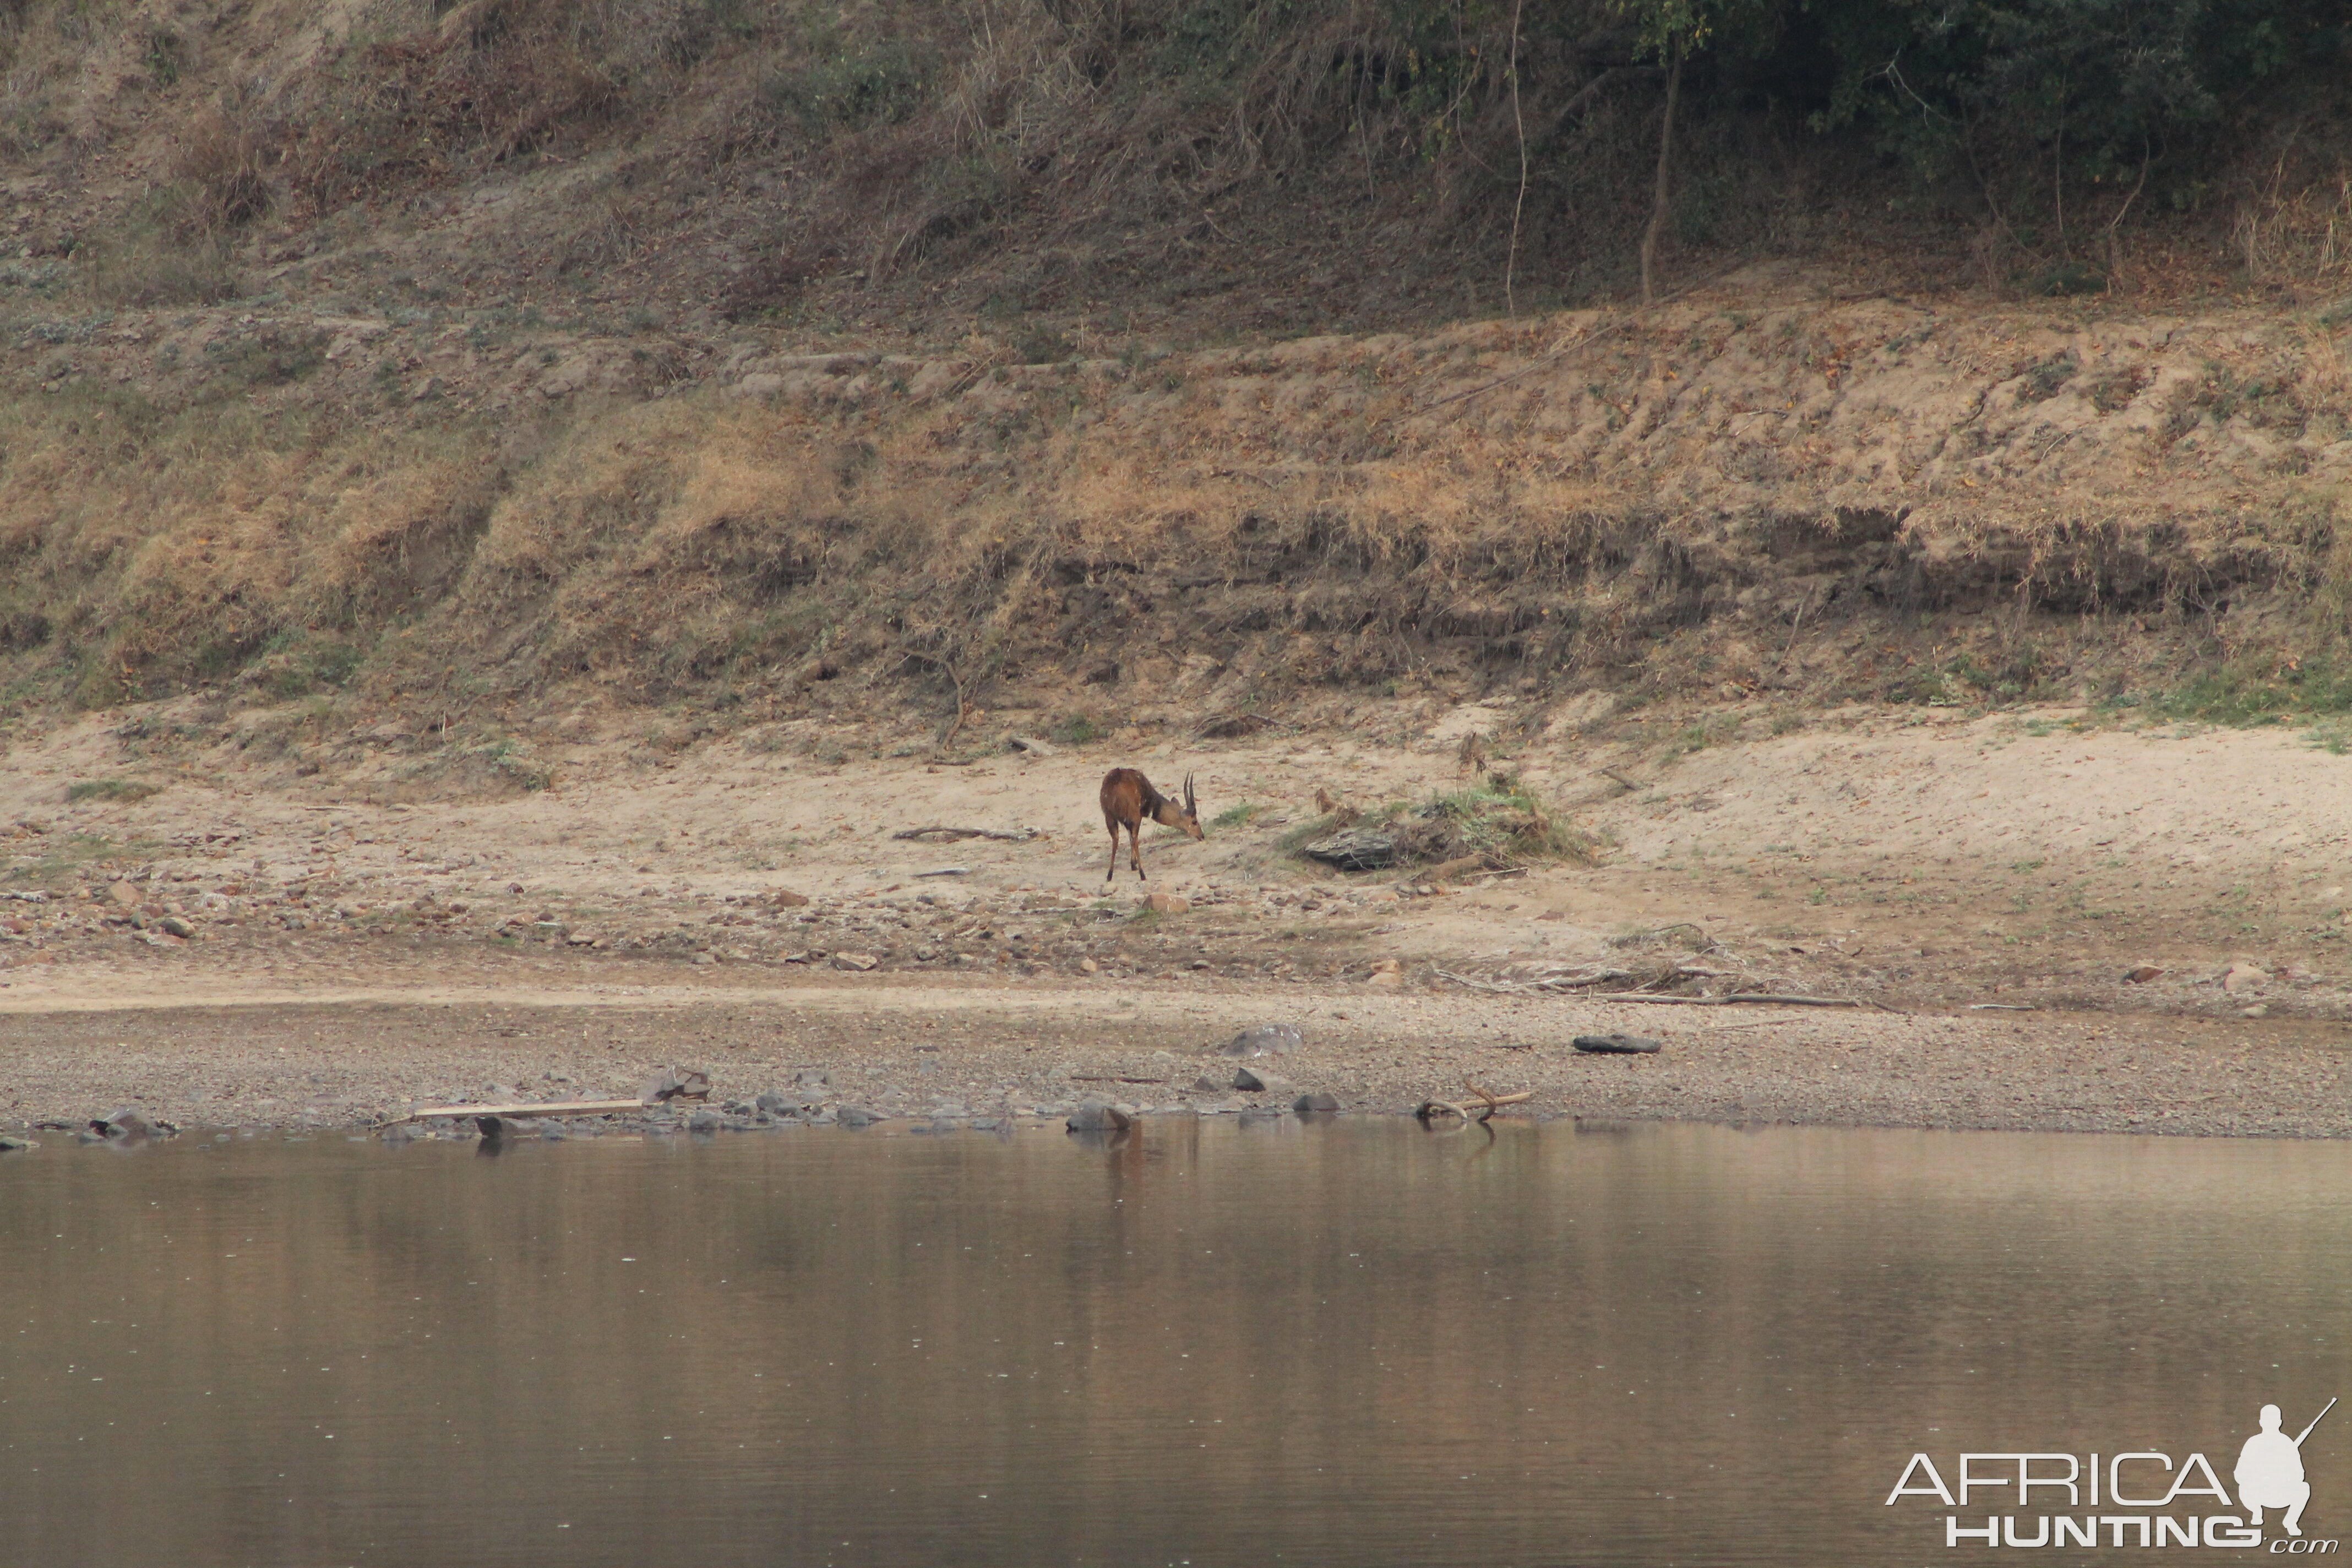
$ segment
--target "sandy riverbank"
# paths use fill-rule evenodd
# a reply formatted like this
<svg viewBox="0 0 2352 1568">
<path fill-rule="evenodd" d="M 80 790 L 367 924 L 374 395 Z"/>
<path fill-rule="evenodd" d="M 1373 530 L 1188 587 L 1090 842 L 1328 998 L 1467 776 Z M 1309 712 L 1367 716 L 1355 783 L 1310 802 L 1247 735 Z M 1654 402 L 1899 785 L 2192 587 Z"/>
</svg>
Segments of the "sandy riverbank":
<svg viewBox="0 0 2352 1568">
<path fill-rule="evenodd" d="M 130 1100 L 188 1126 L 354 1129 L 423 1103 L 627 1095 L 668 1063 L 704 1066 L 714 1079 L 714 1107 L 772 1093 L 817 1112 L 848 1107 L 919 1121 L 1062 1115 L 1090 1093 L 1162 1111 L 1232 1112 L 1328 1091 L 1349 1112 L 1402 1112 L 1426 1098 L 1461 1099 L 1470 1083 L 1537 1097 L 1516 1115 L 2296 1137 L 2352 1135 L 2352 1079 L 2333 1025 L 2007 1014 L 1906 1016 L 1867 1010 L 1673 1007 L 1546 996 L 1394 994 L 1221 980 L 1070 984 L 1050 979 L 963 984 L 832 973 L 750 984 L 639 980 L 579 963 L 523 961 L 497 975 L 385 975 L 377 984 L 205 993 L 127 1010 L 68 987 L 47 1008 L 0 1013 L 0 1127 L 79 1121 Z M 1303 1049 L 1248 1064 L 1286 1080 L 1271 1093 L 1231 1089 L 1237 1064 L 1213 1052 L 1242 1027 L 1276 1019 L 1299 1025 Z M 1600 1058 L 1573 1050 L 1574 1034 L 1622 1030 L 1660 1038 L 1657 1056 Z"/>
<path fill-rule="evenodd" d="M 1230 1066 L 1202 1053 L 1249 1023 L 1295 1020 L 1309 1043 L 1279 1074 L 1369 1111 L 1488 1088 L 1538 1090 L 1532 1114 L 2330 1135 L 2352 1129 L 2340 1040 L 2352 997 L 2343 960 L 2352 765 L 2296 732 L 2117 729 L 2074 713 L 1848 712 L 1781 734 L 1722 730 L 1695 751 L 1629 724 L 1597 737 L 1500 702 L 1369 712 L 1359 732 L 938 760 L 898 755 L 880 731 L 820 756 L 763 730 L 653 760 L 626 735 L 576 727 L 546 791 L 436 798 L 364 752 L 319 776 L 241 773 L 233 743 L 174 735 L 169 706 L 18 737 L 0 772 L 0 813 L 11 821 L 0 916 L 0 1127 L 81 1119 L 130 1100 L 185 1124 L 358 1126 L 421 1100 L 631 1092 L 660 1064 L 709 1066 L 723 1102 L 762 1094 L 911 1115 L 1049 1110 L 1097 1088 L 1144 1106 L 1234 1108 Z M 1356 801 L 1423 798 L 1461 785 L 1460 737 L 1475 731 L 1601 847 L 1600 861 L 1433 887 L 1409 872 L 1346 876 L 1282 852 L 1320 792 Z M 1201 780 L 1208 841 L 1150 836 L 1146 861 L 1182 910 L 1150 911 L 1131 877 L 1105 889 L 1092 784 L 1117 759 Z M 1567 971 L 1612 973 L 1599 989 L 1795 992 L 1860 1002 L 1842 1011 L 1657 1005 L 1507 988 Z M 1618 1029 L 1662 1037 L 1661 1055 L 1630 1061 L 1578 1056 L 1571 1036 Z M 1027 835 L 939 844 L 891 837 L 929 823 Z"/>
</svg>

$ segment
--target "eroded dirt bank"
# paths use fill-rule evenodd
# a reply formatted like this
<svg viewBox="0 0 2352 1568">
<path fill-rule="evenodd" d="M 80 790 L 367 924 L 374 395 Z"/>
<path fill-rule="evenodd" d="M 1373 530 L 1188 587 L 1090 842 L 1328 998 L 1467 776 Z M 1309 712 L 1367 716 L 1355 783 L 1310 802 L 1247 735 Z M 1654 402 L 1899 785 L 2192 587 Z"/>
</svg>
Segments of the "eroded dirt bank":
<svg viewBox="0 0 2352 1568">
<path fill-rule="evenodd" d="M 1986 313 L 1979 303 L 1836 299 L 1820 278 L 1758 268 L 1652 313 L 1595 313 L 1174 353 L 1154 349 L 1032 365 L 985 342 L 921 356 L 756 329 L 665 344 L 414 310 L 398 322 L 273 310 L 30 321 L 0 358 L 0 420 L 16 432 L 0 505 L 0 678 L 21 702 L 97 704 L 218 687 L 244 704 L 307 691 L 333 695 L 340 727 L 423 733 L 488 767 L 528 754 L 515 719 L 588 700 L 684 705 L 706 726 L 919 707 L 944 732 L 962 705 L 1036 704 L 1076 715 L 1321 722 L 1320 709 L 1370 691 L 1568 691 L 1591 682 L 1729 701 L 1778 691 L 1811 701 L 2075 697 L 2170 681 L 2187 666 L 2331 637 L 2344 577 L 2336 517 L 2352 400 L 2337 322 L 2252 310 L 2176 320 L 2084 305 Z M 387 425 L 383 393 L 413 374 L 421 389 Z"/>
<path fill-rule="evenodd" d="M 2351 1115 L 2340 1043 L 2352 983 L 2343 954 L 2352 767 L 2319 734 L 2104 727 L 2080 712 L 1849 711 L 1801 728 L 1718 713 L 1710 726 L 1604 724 L 1595 707 L 1369 704 L 1350 734 L 1097 745 L 945 764 L 896 750 L 890 732 L 770 728 L 677 753 L 580 715 L 548 740 L 551 788 L 480 799 L 416 799 L 383 748 L 321 752 L 334 771 L 298 779 L 241 767 L 237 739 L 269 714 L 204 721 L 173 704 L 73 723 L 15 746 L 0 785 L 11 837 L 0 942 L 0 1124 L 79 1119 L 128 1099 L 187 1122 L 358 1124 L 425 1098 L 625 1092 L 670 1060 L 712 1066 L 720 1092 L 929 1115 L 944 1105 L 975 1116 L 1070 1104 L 1090 1087 L 1152 1105 L 1232 1105 L 1231 1065 L 1202 1054 L 1247 1024 L 1286 1017 L 1308 1028 L 1309 1049 L 1274 1070 L 1353 1107 L 1402 1109 L 1427 1096 L 1538 1088 L 1543 1111 L 1947 1125 L 2339 1134 Z M 1295 858 L 1285 847 L 1333 800 L 1371 803 L 1464 788 L 1468 733 L 1591 839 L 1599 859 L 1439 884 L 1414 868 L 1350 876 Z M 1149 910 L 1130 876 L 1106 893 L 1095 782 L 1116 761 L 1199 781 L 1209 838 L 1147 837 L 1152 883 L 1185 907 Z M 1748 990 L 1850 998 L 1864 1007 L 1801 1012 L 1605 1000 L 1542 984 L 1694 997 Z M 1570 1036 L 1622 1029 L 1663 1037 L 1665 1052 L 1628 1065 L 1573 1054 Z M 945 843 L 892 837 L 934 824 L 1006 834 Z"/>
</svg>

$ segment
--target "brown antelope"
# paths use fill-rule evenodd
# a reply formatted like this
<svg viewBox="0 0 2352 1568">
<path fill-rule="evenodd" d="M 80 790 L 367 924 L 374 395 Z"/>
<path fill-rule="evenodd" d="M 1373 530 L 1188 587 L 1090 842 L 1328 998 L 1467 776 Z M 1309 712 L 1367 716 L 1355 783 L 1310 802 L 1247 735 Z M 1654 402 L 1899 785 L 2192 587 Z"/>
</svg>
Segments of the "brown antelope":
<svg viewBox="0 0 2352 1568">
<path fill-rule="evenodd" d="M 1203 839 L 1191 774 L 1185 778 L 1182 805 L 1160 795 L 1139 771 L 1122 767 L 1107 773 L 1098 796 L 1111 837 L 1110 857 L 1105 882 L 1114 881 L 1120 830 L 1124 827 L 1129 837 L 1131 864 L 1139 879 L 1147 879 L 1139 858 L 1139 826 L 1147 819 L 1181 830 L 1196 840 Z"/>
</svg>

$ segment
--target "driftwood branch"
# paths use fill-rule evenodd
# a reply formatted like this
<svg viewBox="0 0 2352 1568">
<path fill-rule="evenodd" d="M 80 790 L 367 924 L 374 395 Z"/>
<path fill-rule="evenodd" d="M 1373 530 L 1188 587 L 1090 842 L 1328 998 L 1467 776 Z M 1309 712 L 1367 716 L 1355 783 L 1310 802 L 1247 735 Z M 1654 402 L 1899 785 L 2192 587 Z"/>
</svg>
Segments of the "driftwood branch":
<svg viewBox="0 0 2352 1568">
<path fill-rule="evenodd" d="M 1608 965 L 1564 972 L 1526 981 L 1486 980 L 1442 969 L 1432 971 L 1437 977 L 1467 988 L 1501 994 L 1572 993 L 1593 1000 L 1644 1004 L 1717 1006 L 1745 1005 L 1835 1007 L 1862 1007 L 1874 1005 L 1858 999 L 1736 991 L 1725 994 L 1694 996 L 1659 994 L 1639 989 L 1595 991 L 1593 985 L 1637 980 L 1635 973 Z M 1656 984 L 1688 979 L 1722 979 L 1739 973 L 1685 963 L 1654 975 L 1646 984 Z"/>
<path fill-rule="evenodd" d="M 1425 1101 L 1415 1110 L 1415 1116 L 1425 1122 L 1437 1114 L 1448 1114 L 1465 1121 L 1487 1121 L 1501 1108 L 1531 1100 L 1536 1097 L 1536 1091 L 1531 1090 L 1498 1095 L 1475 1083 L 1465 1086 L 1482 1102 L 1475 1113 L 1455 1102 L 1433 1100 Z"/>
<path fill-rule="evenodd" d="M 1013 842 L 1025 842 L 1038 837 L 1038 830 L 1026 827 L 1005 829 L 940 826 L 932 826 L 897 831 L 891 837 L 898 840 L 917 840 L 936 837 L 951 842 L 974 837 Z"/>
</svg>

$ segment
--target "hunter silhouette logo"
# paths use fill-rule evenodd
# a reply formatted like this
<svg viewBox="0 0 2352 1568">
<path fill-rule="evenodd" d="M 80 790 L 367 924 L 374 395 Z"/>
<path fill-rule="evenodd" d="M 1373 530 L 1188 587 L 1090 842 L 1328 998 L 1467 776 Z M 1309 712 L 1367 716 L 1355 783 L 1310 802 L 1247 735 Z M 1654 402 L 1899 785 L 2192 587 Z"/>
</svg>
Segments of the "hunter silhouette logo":
<svg viewBox="0 0 2352 1568">
<path fill-rule="evenodd" d="M 2260 1431 L 2246 1440 L 2233 1472 L 2249 1527 L 2260 1527 L 2264 1508 L 2285 1509 L 2280 1523 L 2289 1537 L 2302 1537 L 2299 1521 L 2312 1492 L 2305 1478 L 2301 1451 L 2302 1444 L 2337 1401 L 2333 1398 L 2303 1431 L 2290 1440 L 2281 1430 L 2282 1412 L 2276 1405 L 2263 1405 L 2259 1414 Z"/>
<path fill-rule="evenodd" d="M 2332 1554 L 2339 1549 L 2336 1540 L 2305 1540 L 2301 1522 L 2313 1491 L 2305 1468 L 2304 1445 L 2337 1401 L 2332 1397 L 2300 1432 L 2287 1436 L 2278 1405 L 2262 1405 L 2255 1432 L 2244 1440 L 2231 1475 L 2241 1513 L 2197 1511 L 2233 1507 L 2231 1493 L 2204 1453 L 2190 1453 L 2178 1463 L 2168 1454 L 2148 1449 L 2083 1456 L 2053 1451 L 1969 1452 L 1958 1455 L 1955 1479 L 1948 1485 L 1929 1454 L 1915 1453 L 1885 1500 L 1890 1508 L 1906 1497 L 1931 1497 L 1950 1511 L 1942 1519 L 1945 1545 L 2033 1548 L 2054 1546 L 2262 1548 L 2279 1555 Z M 1983 1516 L 1981 1525 L 1964 1519 L 1973 1491 L 2011 1494 L 2015 1513 Z M 2265 1542 L 2263 1525 L 2267 1510 L 2277 1510 L 2281 1535 Z"/>
</svg>

